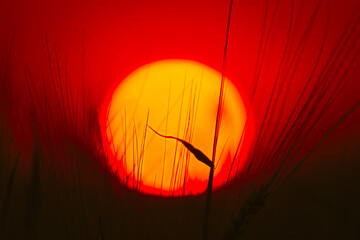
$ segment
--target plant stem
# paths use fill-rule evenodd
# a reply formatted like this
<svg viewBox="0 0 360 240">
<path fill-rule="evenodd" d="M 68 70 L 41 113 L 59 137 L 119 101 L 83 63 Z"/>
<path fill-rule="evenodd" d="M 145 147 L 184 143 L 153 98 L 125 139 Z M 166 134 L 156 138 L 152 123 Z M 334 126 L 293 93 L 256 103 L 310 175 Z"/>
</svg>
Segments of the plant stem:
<svg viewBox="0 0 360 240">
<path fill-rule="evenodd" d="M 213 165 L 210 169 L 208 184 L 207 189 L 206 203 L 205 212 L 204 226 L 203 239 L 205 240 L 209 239 L 209 226 L 211 223 L 211 200 L 213 180 L 215 162 L 218 137 L 219 132 L 220 128 L 222 108 L 223 102 L 224 87 L 225 77 L 224 72 L 225 70 L 226 60 L 228 41 L 230 25 L 231 14 L 233 2 L 233 0 L 231 0 L 230 3 L 228 18 L 227 27 L 226 37 L 224 51 L 222 66 L 222 74 L 220 90 L 216 121 L 214 139 L 212 159 Z"/>
</svg>

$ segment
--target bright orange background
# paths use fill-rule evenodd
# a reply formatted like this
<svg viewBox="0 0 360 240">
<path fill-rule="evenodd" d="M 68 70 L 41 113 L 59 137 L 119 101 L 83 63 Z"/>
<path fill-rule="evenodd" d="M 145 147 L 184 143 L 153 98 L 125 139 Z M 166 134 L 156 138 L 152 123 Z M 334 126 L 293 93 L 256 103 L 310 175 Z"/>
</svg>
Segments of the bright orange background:
<svg viewBox="0 0 360 240">
<path fill-rule="evenodd" d="M 60 65 L 64 72 L 66 66 L 74 97 L 81 92 L 82 52 L 84 45 L 85 87 L 87 104 L 99 108 L 108 90 L 138 67 L 153 61 L 170 58 L 190 59 L 201 62 L 221 72 L 229 2 L 220 0 L 214 1 L 197 0 L 173 1 L 158 0 L 152 1 L 69 1 L 14 0 L 0 2 L 0 56 L 1 66 L 5 66 L 12 36 L 16 34 L 8 72 L 18 104 L 25 108 L 31 108 L 31 102 L 25 88 L 23 61 L 29 66 L 37 89 L 41 91 L 42 79 L 50 79 L 49 68 L 45 37 L 47 33 L 51 57 L 54 59 L 54 49 L 56 44 Z M 248 101 L 255 83 L 255 71 L 265 13 L 265 0 L 259 1 L 235 1 L 231 21 L 227 62 L 225 73 L 241 91 L 245 106 L 249 105 Z M 259 77 L 258 96 L 252 108 L 256 129 L 260 127 L 270 96 L 270 92 L 279 68 L 291 17 L 296 21 L 291 31 L 291 42 L 288 51 L 293 53 L 301 40 L 301 35 L 309 22 L 317 3 L 311 0 L 304 1 L 296 0 L 294 4 L 294 11 L 291 15 L 291 1 L 281 1 L 263 62 L 262 71 Z M 297 72 L 291 79 L 292 87 L 285 105 L 285 113 L 289 113 L 299 94 L 299 89 L 305 85 L 304 79 L 310 74 L 319 50 L 327 20 L 326 4 L 321 4 L 319 12 L 297 68 Z M 343 38 L 343 30 L 352 16 L 358 16 L 360 1 L 330 1 L 329 32 L 320 65 L 324 66 L 328 60 L 337 41 Z M 360 68 L 356 68 L 349 83 L 340 97 L 329 110 L 310 140 L 309 145 L 318 140 L 324 129 L 328 129 L 338 118 L 358 100 Z M 270 28 L 271 18 L 274 14 L 277 1 L 270 1 L 266 29 Z M 357 127 L 360 115 L 358 110 L 355 117 L 349 124 L 340 127 L 350 129 Z M 263 140 L 270 143 L 274 135 L 268 132 Z M 268 126 L 274 126 L 277 121 L 269 121 Z M 335 82 L 342 80 L 337 76 L 333 76 Z M 350 63 L 345 61 L 343 70 Z M 285 117 L 280 120 L 281 124 L 286 121 Z"/>
</svg>

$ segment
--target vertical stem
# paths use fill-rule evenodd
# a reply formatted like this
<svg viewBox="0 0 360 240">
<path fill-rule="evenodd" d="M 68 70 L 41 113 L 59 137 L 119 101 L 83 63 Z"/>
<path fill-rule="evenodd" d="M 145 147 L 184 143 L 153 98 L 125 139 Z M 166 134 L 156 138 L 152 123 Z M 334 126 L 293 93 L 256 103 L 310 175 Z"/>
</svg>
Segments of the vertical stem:
<svg viewBox="0 0 360 240">
<path fill-rule="evenodd" d="M 209 178 L 208 182 L 206 199 L 205 214 L 204 225 L 203 234 L 203 238 L 204 240 L 208 240 L 209 238 L 209 233 L 210 219 L 211 205 L 212 189 L 213 179 L 214 167 L 211 167 L 210 169 Z"/>
<path fill-rule="evenodd" d="M 210 169 L 207 191 L 206 201 L 205 214 L 204 226 L 203 239 L 205 240 L 209 239 L 209 227 L 211 224 L 211 204 L 212 190 L 214 170 L 216 154 L 217 144 L 220 126 L 223 101 L 224 85 L 225 79 L 225 75 L 224 75 L 226 60 L 228 41 L 230 25 L 231 14 L 233 2 L 233 0 L 231 0 L 230 3 L 228 18 L 227 27 L 226 37 L 224 51 L 222 66 L 222 74 L 221 83 L 217 113 L 215 129 L 213 149 L 212 158 L 213 165 Z"/>
</svg>

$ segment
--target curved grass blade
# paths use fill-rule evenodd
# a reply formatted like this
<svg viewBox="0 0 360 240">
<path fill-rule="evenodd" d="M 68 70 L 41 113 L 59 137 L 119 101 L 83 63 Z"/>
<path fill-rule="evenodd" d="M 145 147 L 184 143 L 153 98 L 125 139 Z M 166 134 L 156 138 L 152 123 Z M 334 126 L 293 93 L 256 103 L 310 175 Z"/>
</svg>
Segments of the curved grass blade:
<svg viewBox="0 0 360 240">
<path fill-rule="evenodd" d="M 159 133 L 152 128 L 148 125 L 149 128 L 155 133 L 160 136 L 164 138 L 174 139 L 182 143 L 197 159 L 205 164 L 211 168 L 215 167 L 214 166 L 214 163 L 203 153 L 198 149 L 196 148 L 191 144 L 186 141 L 176 137 L 163 135 Z"/>
</svg>

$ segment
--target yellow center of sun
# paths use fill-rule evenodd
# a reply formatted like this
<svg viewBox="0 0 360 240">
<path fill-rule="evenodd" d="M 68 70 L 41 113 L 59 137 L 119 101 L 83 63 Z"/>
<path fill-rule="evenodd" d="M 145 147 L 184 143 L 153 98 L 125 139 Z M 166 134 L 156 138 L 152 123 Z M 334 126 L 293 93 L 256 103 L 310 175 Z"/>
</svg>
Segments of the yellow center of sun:
<svg viewBox="0 0 360 240">
<path fill-rule="evenodd" d="M 204 153 L 208 158 L 212 159 L 216 118 L 220 93 L 221 73 L 207 66 L 197 62 L 186 60 L 163 60 L 142 66 L 127 76 L 115 90 L 108 106 L 108 114 L 105 132 L 110 151 L 114 162 L 110 163 L 118 174 L 121 180 L 131 187 L 142 185 L 145 192 L 157 192 L 170 193 L 183 188 L 188 189 L 187 193 L 197 193 L 205 190 L 205 185 L 199 188 L 195 184 L 208 181 L 209 173 L 209 167 L 195 158 L 180 142 L 172 139 L 167 139 L 155 134 L 147 125 L 164 135 L 173 136 L 185 140 Z M 236 88 L 229 80 L 225 78 L 224 93 L 224 98 L 215 164 L 214 181 L 224 181 L 224 179 L 216 180 L 218 174 L 226 161 L 232 161 L 239 143 L 246 119 L 246 112 L 241 98 Z"/>
</svg>

